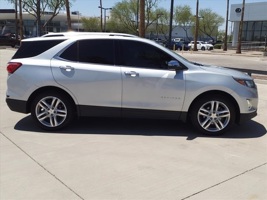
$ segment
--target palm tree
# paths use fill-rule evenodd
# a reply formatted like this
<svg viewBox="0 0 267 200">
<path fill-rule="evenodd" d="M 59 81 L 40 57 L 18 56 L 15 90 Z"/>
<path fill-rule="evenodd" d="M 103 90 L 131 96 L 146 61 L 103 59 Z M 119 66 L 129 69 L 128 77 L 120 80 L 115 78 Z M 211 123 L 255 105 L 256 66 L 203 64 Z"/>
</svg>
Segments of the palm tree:
<svg viewBox="0 0 267 200">
<path fill-rule="evenodd" d="M 139 29 L 139 36 L 144 38 L 145 36 L 145 0 L 140 0 L 139 6 L 140 14 Z"/>
<path fill-rule="evenodd" d="M 227 51 L 227 47 L 228 37 L 228 22 L 229 8 L 229 0 L 227 0 L 227 5 L 226 20 L 226 26 L 225 31 L 224 42 L 224 46 L 223 50 L 226 51 Z"/>
<path fill-rule="evenodd" d="M 65 0 L 66 9 L 67 19 L 68 31 L 71 31 L 72 29 L 71 24 L 70 9 L 69 0 Z"/>
<path fill-rule="evenodd" d="M 19 19 L 20 25 L 19 24 L 20 30 L 20 39 L 23 39 L 23 31 L 24 33 L 23 29 L 23 25 L 22 10 L 22 0 L 19 0 L 19 15 L 20 21 Z"/>
<path fill-rule="evenodd" d="M 172 29 L 173 25 L 172 27 L 173 19 L 173 10 L 174 0 L 171 0 L 170 13 L 169 32 L 168 45 L 172 44 L 171 43 L 172 37 Z"/>
<path fill-rule="evenodd" d="M 239 54 L 241 54 L 241 44 L 242 36 L 243 24 L 244 14 L 245 4 L 245 0 L 243 0 L 242 8 L 241 19 L 239 26 L 238 41 L 236 53 Z"/>
<path fill-rule="evenodd" d="M 194 45 L 193 50 L 196 51 L 198 50 L 197 47 L 198 31 L 199 27 L 199 15 L 198 17 L 199 9 L 199 0 L 197 0 L 196 3 L 196 13 L 195 20 L 196 18 L 195 27 L 194 41 Z"/>
</svg>

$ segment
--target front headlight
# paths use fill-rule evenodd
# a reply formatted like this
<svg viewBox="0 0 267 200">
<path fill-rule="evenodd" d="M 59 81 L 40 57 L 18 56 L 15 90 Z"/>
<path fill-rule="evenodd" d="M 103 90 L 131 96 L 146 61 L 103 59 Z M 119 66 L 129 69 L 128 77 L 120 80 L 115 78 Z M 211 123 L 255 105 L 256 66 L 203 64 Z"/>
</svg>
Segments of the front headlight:
<svg viewBox="0 0 267 200">
<path fill-rule="evenodd" d="M 256 88 L 256 85 L 254 81 L 252 80 L 250 80 L 242 79 L 235 78 L 233 79 L 242 85 L 246 86 L 250 88 Z"/>
</svg>

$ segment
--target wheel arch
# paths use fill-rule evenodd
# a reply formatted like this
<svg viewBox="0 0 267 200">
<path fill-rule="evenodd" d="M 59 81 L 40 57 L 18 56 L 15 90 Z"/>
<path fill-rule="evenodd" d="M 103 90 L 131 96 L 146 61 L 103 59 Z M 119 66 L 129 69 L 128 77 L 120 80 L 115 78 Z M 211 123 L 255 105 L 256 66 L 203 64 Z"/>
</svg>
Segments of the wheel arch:
<svg viewBox="0 0 267 200">
<path fill-rule="evenodd" d="M 207 91 L 198 95 L 191 103 L 189 107 L 187 116 L 186 120 L 187 122 L 190 118 L 190 116 L 191 110 L 195 102 L 202 98 L 206 97 L 207 96 L 217 95 L 221 95 L 225 97 L 233 103 L 235 110 L 236 113 L 241 113 L 240 112 L 240 109 L 238 104 L 235 98 L 231 95 L 230 94 L 223 91 L 218 90 L 215 90 L 211 91 Z M 237 115 L 236 116 L 235 122 L 237 122 L 235 123 L 239 122 L 240 116 L 239 114 Z"/>
<path fill-rule="evenodd" d="M 31 105 L 35 97 L 40 94 L 47 91 L 55 91 L 59 93 L 61 93 L 67 96 L 73 105 L 76 113 L 79 114 L 79 112 L 77 108 L 76 104 L 72 96 L 67 92 L 61 88 L 60 88 L 53 86 L 47 86 L 39 88 L 31 94 L 27 102 L 26 108 L 29 113 L 31 109 Z"/>
</svg>

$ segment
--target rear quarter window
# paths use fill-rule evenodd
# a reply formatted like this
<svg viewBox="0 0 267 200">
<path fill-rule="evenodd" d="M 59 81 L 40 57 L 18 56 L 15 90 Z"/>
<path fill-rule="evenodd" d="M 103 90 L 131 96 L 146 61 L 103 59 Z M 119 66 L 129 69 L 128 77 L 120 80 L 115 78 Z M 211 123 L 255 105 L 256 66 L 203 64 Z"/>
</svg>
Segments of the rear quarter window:
<svg viewBox="0 0 267 200">
<path fill-rule="evenodd" d="M 60 56 L 60 58 L 71 61 L 85 63 L 103 64 L 106 65 L 114 65 L 114 41 L 110 39 L 89 39 L 87 40 L 80 40 L 76 42 L 67 48 Z"/>
<path fill-rule="evenodd" d="M 22 42 L 21 46 L 20 47 L 13 57 L 12 59 L 20 58 L 24 58 L 33 57 L 38 55 L 42 53 L 55 46 L 64 41 L 65 40 L 50 40 L 48 41 L 26 41 Z"/>
</svg>

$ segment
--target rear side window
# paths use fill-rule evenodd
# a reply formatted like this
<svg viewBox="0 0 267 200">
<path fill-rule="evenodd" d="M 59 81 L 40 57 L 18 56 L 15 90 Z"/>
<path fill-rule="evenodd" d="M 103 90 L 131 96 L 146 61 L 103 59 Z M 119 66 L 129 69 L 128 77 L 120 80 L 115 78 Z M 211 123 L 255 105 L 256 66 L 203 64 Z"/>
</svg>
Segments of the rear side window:
<svg viewBox="0 0 267 200">
<path fill-rule="evenodd" d="M 50 40 L 48 41 L 34 41 L 22 42 L 21 46 L 20 47 L 13 57 L 12 59 L 20 58 L 24 58 L 33 57 L 38 55 L 42 53 L 55 46 L 64 41 L 65 40 Z"/>
<path fill-rule="evenodd" d="M 76 42 L 66 49 L 60 56 L 62 58 L 66 60 L 77 62 L 88 63 L 104 64 L 109 65 L 114 65 L 114 44 L 113 40 L 107 40 L 99 39 L 97 40 L 81 40 Z"/>
</svg>

